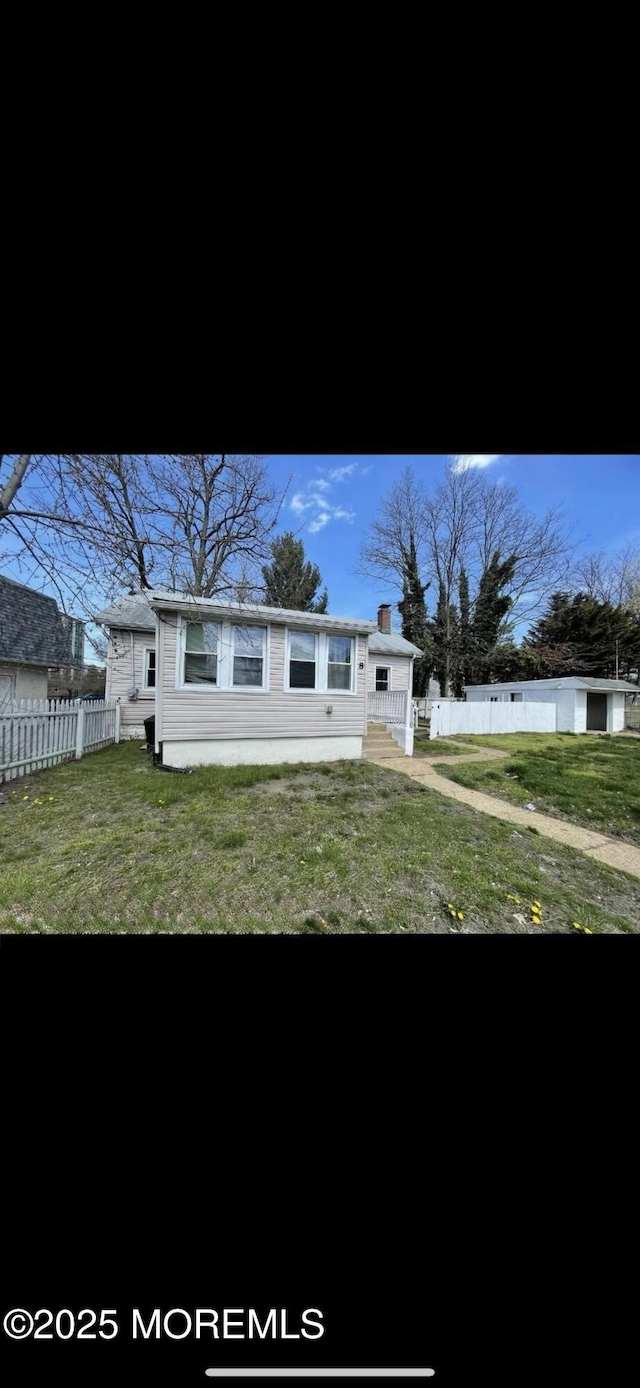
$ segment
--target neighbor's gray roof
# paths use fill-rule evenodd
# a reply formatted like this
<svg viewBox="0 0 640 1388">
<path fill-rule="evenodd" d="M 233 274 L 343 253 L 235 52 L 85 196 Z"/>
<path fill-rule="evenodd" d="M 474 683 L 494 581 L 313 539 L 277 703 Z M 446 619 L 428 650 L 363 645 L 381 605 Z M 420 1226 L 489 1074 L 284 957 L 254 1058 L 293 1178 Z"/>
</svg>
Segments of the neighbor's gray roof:
<svg viewBox="0 0 640 1388">
<path fill-rule="evenodd" d="M 71 667 L 80 663 L 72 646 L 72 618 L 60 612 L 55 599 L 4 576 L 0 576 L 0 660 L 49 667 Z"/>
<path fill-rule="evenodd" d="M 373 654 L 379 654 L 405 656 L 422 656 L 423 651 L 398 634 L 378 631 L 369 638 L 369 652 Z"/>
<path fill-rule="evenodd" d="M 149 605 L 147 598 L 142 594 L 123 596 L 117 599 L 111 605 L 94 616 L 94 621 L 101 624 L 129 629 L 155 630 L 155 615 Z"/>
<path fill-rule="evenodd" d="M 155 628 L 155 611 L 161 609 L 203 615 L 206 611 L 216 616 L 236 618 L 243 616 L 307 627 L 319 626 L 326 630 L 343 630 L 365 633 L 377 631 L 377 624 L 363 619 L 316 614 L 249 603 L 240 604 L 221 601 L 217 599 L 196 597 L 183 593 L 149 590 L 145 593 L 120 597 L 108 608 L 95 615 L 95 621 L 106 625 L 131 629 L 151 630 Z"/>
<path fill-rule="evenodd" d="M 482 689 L 497 689 L 506 690 L 544 685 L 550 690 L 555 689 L 586 689 L 593 692 L 638 692 L 638 686 L 623 680 L 605 679 L 586 677 L 562 677 L 523 681 L 508 681 L 494 684 L 472 685 L 464 685 L 465 689 L 477 688 Z"/>
</svg>

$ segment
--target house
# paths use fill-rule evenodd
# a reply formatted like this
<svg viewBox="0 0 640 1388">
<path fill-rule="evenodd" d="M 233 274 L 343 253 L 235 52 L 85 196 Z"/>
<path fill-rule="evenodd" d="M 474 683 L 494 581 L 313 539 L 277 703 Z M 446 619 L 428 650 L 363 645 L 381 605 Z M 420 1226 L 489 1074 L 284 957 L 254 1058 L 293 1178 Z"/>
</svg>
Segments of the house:
<svg viewBox="0 0 640 1388">
<path fill-rule="evenodd" d="M 201 764 L 251 764 L 360 758 L 368 721 L 384 722 L 408 756 L 413 746 L 411 691 L 412 663 L 419 650 L 371 621 L 193 597 L 184 593 L 151 591 L 121 598 L 94 618 L 109 629 L 106 695 L 121 701 L 121 736 L 144 736 L 144 719 L 155 714 L 155 749 L 164 764 L 180 767 Z"/>
<path fill-rule="evenodd" d="M 556 704 L 556 727 L 559 732 L 583 733 L 588 731 L 621 732 L 625 725 L 625 700 L 628 693 L 637 692 L 637 687 L 624 680 L 618 680 L 571 676 L 527 681 L 517 681 L 464 687 L 467 701 L 539 702 Z"/>
<path fill-rule="evenodd" d="M 94 615 L 95 622 L 108 628 L 109 634 L 106 677 L 105 698 L 118 700 L 121 705 L 120 735 L 122 739 L 145 737 L 144 720 L 155 713 L 155 663 L 156 617 L 144 593 L 119 597 L 109 607 Z"/>
<path fill-rule="evenodd" d="M 27 700 L 47 699 L 48 669 L 64 667 L 81 668 L 84 654 L 84 623 L 59 611 L 56 600 L 4 576 L 0 576 L 0 706 Z"/>
<path fill-rule="evenodd" d="M 412 689 L 413 673 L 413 663 L 416 657 L 422 656 L 422 651 L 400 635 L 391 631 L 391 605 L 382 603 L 378 610 L 378 630 L 369 637 L 368 647 L 369 653 L 367 687 L 370 692 L 383 692 Z"/>
</svg>

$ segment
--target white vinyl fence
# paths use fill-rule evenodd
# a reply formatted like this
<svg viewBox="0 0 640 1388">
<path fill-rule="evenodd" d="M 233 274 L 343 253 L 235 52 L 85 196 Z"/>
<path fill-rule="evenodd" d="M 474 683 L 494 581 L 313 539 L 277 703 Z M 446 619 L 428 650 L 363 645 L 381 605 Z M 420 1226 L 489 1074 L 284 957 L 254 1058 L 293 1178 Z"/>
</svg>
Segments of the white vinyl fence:
<svg viewBox="0 0 640 1388">
<path fill-rule="evenodd" d="M 524 732 L 556 732 L 556 703 L 526 702 L 509 703 L 500 701 L 441 701 L 434 701 L 431 713 L 430 738 L 466 733 L 477 734 L 490 734 Z"/>
<path fill-rule="evenodd" d="M 0 708 L 0 783 L 40 770 L 103 748 L 120 740 L 120 705 L 113 701 L 98 701 L 84 704 L 71 701 L 53 700 L 27 701 Z"/>
</svg>

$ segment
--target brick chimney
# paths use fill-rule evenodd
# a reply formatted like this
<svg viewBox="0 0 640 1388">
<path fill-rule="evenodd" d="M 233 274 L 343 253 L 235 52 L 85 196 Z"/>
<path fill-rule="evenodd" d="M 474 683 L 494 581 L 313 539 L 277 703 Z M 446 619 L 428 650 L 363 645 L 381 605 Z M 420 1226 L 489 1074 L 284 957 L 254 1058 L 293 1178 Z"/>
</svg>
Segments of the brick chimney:
<svg viewBox="0 0 640 1388">
<path fill-rule="evenodd" d="M 383 604 L 379 606 L 377 619 L 378 623 L 378 629 L 382 632 L 387 633 L 391 633 L 391 604 Z"/>
</svg>

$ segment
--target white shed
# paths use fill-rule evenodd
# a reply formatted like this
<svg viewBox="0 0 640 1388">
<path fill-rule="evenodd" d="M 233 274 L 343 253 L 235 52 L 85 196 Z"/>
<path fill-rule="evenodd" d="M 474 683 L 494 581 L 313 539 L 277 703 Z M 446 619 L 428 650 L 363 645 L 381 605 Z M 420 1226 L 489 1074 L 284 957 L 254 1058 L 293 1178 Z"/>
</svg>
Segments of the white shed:
<svg viewBox="0 0 640 1388">
<path fill-rule="evenodd" d="M 625 723 L 625 695 L 637 691 L 637 687 L 623 680 L 571 676 L 567 677 L 466 686 L 465 693 L 468 702 L 479 701 L 534 702 L 555 703 L 557 710 L 557 731 L 580 733 L 595 731 L 614 733 L 623 731 Z"/>
</svg>

